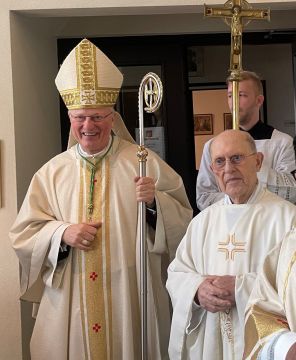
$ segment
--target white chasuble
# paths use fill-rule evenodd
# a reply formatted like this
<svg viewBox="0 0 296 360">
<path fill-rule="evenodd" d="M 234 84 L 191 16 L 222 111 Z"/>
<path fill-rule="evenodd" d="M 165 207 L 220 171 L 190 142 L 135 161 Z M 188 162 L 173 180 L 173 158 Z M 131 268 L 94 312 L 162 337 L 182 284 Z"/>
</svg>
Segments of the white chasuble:
<svg viewBox="0 0 296 360">
<path fill-rule="evenodd" d="M 283 352 L 287 352 L 291 344 L 286 343 L 281 346 L 283 339 L 287 336 L 292 336 L 292 343 L 296 342 L 296 319 L 295 312 L 296 294 L 295 290 L 296 274 L 296 227 L 288 233 L 280 244 L 270 251 L 264 262 L 263 266 L 257 277 L 255 284 L 247 305 L 246 315 L 245 330 L 246 335 L 245 342 L 245 359 L 257 359 L 258 354 L 262 355 L 261 359 L 268 359 L 272 360 L 285 359 Z M 263 356 L 264 351 L 263 347 L 268 348 L 270 342 L 273 351 L 268 351 L 266 357 Z M 274 354 L 281 354 L 278 356 L 271 356 Z"/>
<path fill-rule="evenodd" d="M 35 174 L 17 219 L 10 234 L 21 265 L 21 290 L 23 299 L 40 304 L 31 341 L 31 360 L 67 359 L 72 360 L 138 360 L 140 356 L 140 314 L 139 259 L 138 205 L 136 199 L 134 179 L 138 174 L 137 146 L 115 137 L 111 150 L 98 164 L 93 181 L 93 197 L 90 196 L 90 170 L 85 160 L 80 157 L 75 146 L 52 159 Z M 175 255 L 175 251 L 188 226 L 192 213 L 181 178 L 153 152 L 149 152 L 147 163 L 147 174 L 156 180 L 156 193 L 157 221 L 155 230 L 147 226 L 148 266 L 149 360 L 162 360 L 168 358 L 168 343 L 170 324 L 170 310 L 168 294 L 165 289 L 166 271 L 168 265 Z M 88 221 L 88 208 L 93 202 L 92 222 L 102 221 L 102 225 L 96 235 L 94 249 L 87 253 L 72 247 L 64 260 L 58 260 L 61 238 L 66 226 Z"/>
<path fill-rule="evenodd" d="M 173 315 L 169 351 L 171 360 L 181 359 L 214 360 L 222 359 L 233 360 L 241 360 L 243 353 L 243 332 L 245 307 L 255 279 L 257 270 L 269 250 L 274 247 L 293 226 L 296 220 L 296 207 L 259 186 L 247 204 L 230 204 L 227 197 L 204 210 L 193 219 L 177 251 L 175 260 L 169 265 L 167 286 L 173 303 Z M 206 311 L 194 302 L 194 298 L 199 286 L 208 275 L 231 275 L 236 276 L 235 287 L 235 294 L 236 306 L 229 311 L 213 313 Z"/>
</svg>

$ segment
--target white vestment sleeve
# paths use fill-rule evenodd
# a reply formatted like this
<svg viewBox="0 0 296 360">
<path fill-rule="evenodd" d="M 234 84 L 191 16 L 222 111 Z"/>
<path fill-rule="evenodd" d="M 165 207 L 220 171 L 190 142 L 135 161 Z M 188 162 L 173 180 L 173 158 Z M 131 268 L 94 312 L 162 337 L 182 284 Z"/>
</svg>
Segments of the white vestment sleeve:
<svg viewBox="0 0 296 360">
<path fill-rule="evenodd" d="M 288 352 L 293 344 L 296 342 L 296 333 L 292 332 L 285 331 L 281 331 L 272 336 L 270 340 L 266 342 L 266 343 L 259 354 L 257 360 L 285 360 Z"/>
<path fill-rule="evenodd" d="M 296 342 L 296 333 L 294 332 L 284 332 L 279 338 L 275 345 L 274 350 L 274 359 L 272 360 L 281 360 L 281 359 L 285 360 L 287 354 L 292 345 Z"/>
<path fill-rule="evenodd" d="M 170 265 L 168 269 L 168 274 L 167 287 L 172 301 L 173 309 L 173 313 L 170 340 L 169 349 L 170 359 L 182 359 L 182 354 L 184 350 L 184 346 L 185 336 L 197 327 L 200 323 L 205 312 L 201 307 L 197 306 L 194 302 L 195 295 L 200 284 L 204 281 L 204 278 L 201 274 L 197 272 L 196 264 L 191 255 L 196 253 L 196 249 L 191 249 L 192 226 L 192 222 L 189 226 L 186 234 L 182 240 L 177 250 L 175 259 Z M 196 226 L 194 229 L 194 234 L 198 233 Z"/>
<path fill-rule="evenodd" d="M 258 178 L 262 184 L 263 184 L 272 192 L 293 203 L 296 203 L 296 181 L 291 172 L 296 169 L 295 154 L 292 137 L 275 129 L 270 140 L 256 140 L 256 144 L 257 150 L 263 152 L 264 158 L 260 172 L 258 174 Z"/>
<path fill-rule="evenodd" d="M 48 192 L 50 187 L 44 180 L 39 171 L 34 175 L 18 216 L 11 230 L 10 235 L 15 251 L 19 258 L 21 266 L 21 289 L 22 299 L 34 302 L 39 302 L 43 292 L 44 281 L 54 284 L 54 273 L 57 269 L 61 276 L 66 265 L 67 261 L 62 261 L 56 267 L 61 236 L 68 224 L 61 220 L 56 219 L 52 210 L 51 197 Z M 50 253 L 50 259 L 47 257 Z"/>
<path fill-rule="evenodd" d="M 156 230 L 147 229 L 152 232 L 148 238 L 148 251 L 155 254 L 168 254 L 170 262 L 175 256 L 176 250 L 186 230 L 187 226 L 192 218 L 192 210 L 186 195 L 183 183 L 182 178 L 176 173 L 165 163 L 154 154 L 153 159 L 151 155 L 149 161 L 147 168 L 147 175 L 157 180 L 155 184 L 156 188 L 155 196 L 157 215 Z"/>
<path fill-rule="evenodd" d="M 220 192 L 214 174 L 210 168 L 211 160 L 210 154 L 209 147 L 211 140 L 204 145 L 199 171 L 197 176 L 196 189 L 196 197 L 197 207 L 202 210 L 221 199 L 224 197 L 224 194 Z"/>
<path fill-rule="evenodd" d="M 67 227 L 68 227 L 72 224 L 64 223 L 56 230 L 51 239 L 51 244 L 50 248 L 46 262 L 47 271 L 44 277 L 44 281 L 47 286 L 57 288 L 60 283 L 61 277 L 65 268 L 64 264 L 62 264 L 60 271 L 57 271 L 58 259 L 60 248 L 62 236 Z"/>
<path fill-rule="evenodd" d="M 244 316 L 247 303 L 252 290 L 254 285 L 254 282 L 256 278 L 256 273 L 252 272 L 253 273 L 248 273 L 241 275 L 236 276 L 235 287 L 235 298 L 238 316 L 242 327 L 244 326 Z"/>
</svg>

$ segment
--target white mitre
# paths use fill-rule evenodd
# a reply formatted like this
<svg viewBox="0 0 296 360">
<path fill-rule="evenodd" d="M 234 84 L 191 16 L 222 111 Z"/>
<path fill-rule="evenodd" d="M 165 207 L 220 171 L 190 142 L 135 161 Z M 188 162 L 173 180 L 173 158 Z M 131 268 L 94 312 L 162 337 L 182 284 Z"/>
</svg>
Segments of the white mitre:
<svg viewBox="0 0 296 360">
<path fill-rule="evenodd" d="M 87 39 L 83 39 L 69 54 L 64 61 L 60 68 L 55 81 L 58 90 L 66 106 L 69 110 L 74 109 L 97 108 L 106 106 L 110 107 L 115 105 L 123 80 L 123 75 L 113 63 L 103 52 Z M 118 136 L 130 142 L 135 143 L 127 129 L 119 113 L 115 112 L 113 119 L 113 132 Z M 76 144 L 77 140 L 73 136 L 70 130 L 68 144 L 68 148 Z"/>
<path fill-rule="evenodd" d="M 55 81 L 58 90 L 66 106 L 69 110 L 73 109 L 94 108 L 105 106 L 113 106 L 116 102 L 123 80 L 123 75 L 108 57 L 92 43 L 88 39 L 83 39 L 69 54 L 64 61 L 60 68 Z"/>
</svg>

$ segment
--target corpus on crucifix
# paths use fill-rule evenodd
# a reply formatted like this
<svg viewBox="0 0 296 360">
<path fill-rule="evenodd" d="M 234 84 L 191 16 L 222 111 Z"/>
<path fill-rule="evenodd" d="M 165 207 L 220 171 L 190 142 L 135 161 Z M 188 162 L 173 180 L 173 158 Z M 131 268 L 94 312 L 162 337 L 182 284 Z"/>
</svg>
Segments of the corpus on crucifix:
<svg viewBox="0 0 296 360">
<path fill-rule="evenodd" d="M 205 16 L 214 17 L 222 17 L 227 24 L 231 27 L 231 42 L 230 65 L 229 70 L 231 74 L 230 78 L 233 83 L 233 129 L 239 129 L 239 109 L 238 88 L 238 84 L 240 80 L 240 73 L 242 70 L 242 41 L 243 25 L 246 25 L 251 19 L 261 19 L 270 20 L 270 13 L 269 9 L 253 9 L 246 0 L 227 0 L 223 8 L 214 8 L 206 6 L 204 10 Z"/>
</svg>

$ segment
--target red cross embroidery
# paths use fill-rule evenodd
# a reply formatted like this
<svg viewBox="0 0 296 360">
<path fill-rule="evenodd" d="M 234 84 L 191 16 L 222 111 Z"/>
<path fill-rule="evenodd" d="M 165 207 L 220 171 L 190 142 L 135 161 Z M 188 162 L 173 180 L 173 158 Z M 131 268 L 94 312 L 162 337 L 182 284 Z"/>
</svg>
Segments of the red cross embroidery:
<svg viewBox="0 0 296 360">
<path fill-rule="evenodd" d="M 288 326 L 288 322 L 284 320 L 278 318 L 277 321 L 282 324 L 286 326 Z"/>
<path fill-rule="evenodd" d="M 101 329 L 101 326 L 97 323 L 93 325 L 93 329 L 96 333 L 97 332 Z"/>
<path fill-rule="evenodd" d="M 92 272 L 89 277 L 90 277 L 90 280 L 91 278 L 94 282 L 98 276 L 99 275 L 95 272 Z"/>
</svg>

